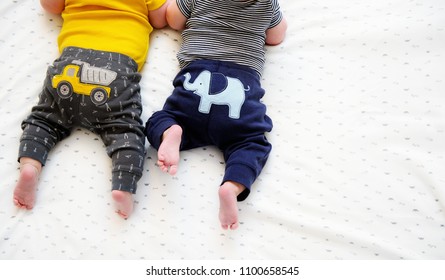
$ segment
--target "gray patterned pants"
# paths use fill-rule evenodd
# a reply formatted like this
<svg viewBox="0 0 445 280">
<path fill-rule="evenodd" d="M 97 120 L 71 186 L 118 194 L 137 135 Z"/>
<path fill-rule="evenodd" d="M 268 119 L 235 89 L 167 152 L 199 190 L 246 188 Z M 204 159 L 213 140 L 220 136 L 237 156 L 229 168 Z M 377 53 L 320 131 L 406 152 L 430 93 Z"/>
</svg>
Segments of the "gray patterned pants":
<svg viewBox="0 0 445 280">
<path fill-rule="evenodd" d="M 130 58 L 121 54 L 70 47 L 65 49 L 60 57 L 48 68 L 46 80 L 37 105 L 32 108 L 32 112 L 22 123 L 23 134 L 20 140 L 19 157 L 30 157 L 45 165 L 49 151 L 60 141 L 69 136 L 74 127 L 83 127 L 99 135 L 105 144 L 107 153 L 112 159 L 112 189 L 135 193 L 138 181 L 142 175 L 145 155 L 145 138 L 141 118 L 142 108 L 139 81 L 141 77 L 137 70 L 137 64 Z"/>
</svg>

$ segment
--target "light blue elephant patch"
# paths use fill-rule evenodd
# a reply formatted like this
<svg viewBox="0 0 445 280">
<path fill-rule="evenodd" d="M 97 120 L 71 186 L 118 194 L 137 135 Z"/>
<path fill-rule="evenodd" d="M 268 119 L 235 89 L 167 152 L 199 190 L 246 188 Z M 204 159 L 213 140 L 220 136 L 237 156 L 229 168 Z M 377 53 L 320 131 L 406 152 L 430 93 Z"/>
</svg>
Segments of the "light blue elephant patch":
<svg viewBox="0 0 445 280">
<path fill-rule="evenodd" d="M 245 91 L 251 90 L 249 86 L 246 90 L 243 84 L 239 79 L 225 76 L 219 73 L 218 74 L 223 76 L 226 80 L 226 87 L 221 91 L 214 93 L 211 92 L 212 74 L 209 70 L 203 70 L 196 78 L 193 83 L 190 83 L 191 76 L 190 72 L 185 74 L 184 88 L 200 96 L 201 97 L 198 110 L 202 113 L 209 114 L 212 104 L 217 105 L 227 105 L 229 108 L 229 117 L 235 119 L 239 119 L 241 108 L 245 100 Z"/>
</svg>

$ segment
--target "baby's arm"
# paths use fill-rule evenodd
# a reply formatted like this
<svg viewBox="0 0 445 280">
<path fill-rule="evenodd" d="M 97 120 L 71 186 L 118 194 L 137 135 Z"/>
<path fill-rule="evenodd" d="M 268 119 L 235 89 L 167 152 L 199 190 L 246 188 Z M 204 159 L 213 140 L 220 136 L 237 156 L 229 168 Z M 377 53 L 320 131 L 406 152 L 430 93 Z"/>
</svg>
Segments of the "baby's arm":
<svg viewBox="0 0 445 280">
<path fill-rule="evenodd" d="M 178 7 L 176 0 L 171 0 L 171 2 L 167 10 L 167 21 L 170 27 L 176 30 L 180 31 L 185 29 L 186 25 L 187 18 L 184 16 Z"/>
<path fill-rule="evenodd" d="M 41 5 L 47 12 L 55 14 L 61 14 L 65 7 L 65 0 L 40 0 Z"/>
<path fill-rule="evenodd" d="M 281 43 L 284 39 L 287 28 L 287 22 L 285 18 L 283 17 L 279 24 L 274 27 L 267 30 L 266 31 L 266 44 L 269 45 L 277 45 Z"/>
<path fill-rule="evenodd" d="M 155 28 L 159 29 L 164 27 L 167 25 L 166 14 L 167 9 L 171 1 L 172 0 L 167 0 L 162 6 L 155 10 L 149 11 L 148 15 L 150 24 Z"/>
</svg>

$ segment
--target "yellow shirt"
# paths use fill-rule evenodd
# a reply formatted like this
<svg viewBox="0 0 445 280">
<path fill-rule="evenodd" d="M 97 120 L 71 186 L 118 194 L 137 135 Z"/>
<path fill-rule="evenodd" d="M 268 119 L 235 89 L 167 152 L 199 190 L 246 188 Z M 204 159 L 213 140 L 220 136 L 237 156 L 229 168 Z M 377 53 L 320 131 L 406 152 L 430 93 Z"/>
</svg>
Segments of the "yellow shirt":
<svg viewBox="0 0 445 280">
<path fill-rule="evenodd" d="M 65 0 L 65 10 L 61 13 L 64 21 L 58 40 L 60 53 L 66 47 L 72 46 L 121 53 L 131 57 L 137 62 L 139 71 L 141 70 L 145 62 L 147 56 L 149 45 L 149 36 L 153 29 L 148 20 L 148 11 L 156 10 L 162 6 L 166 0 Z"/>
</svg>

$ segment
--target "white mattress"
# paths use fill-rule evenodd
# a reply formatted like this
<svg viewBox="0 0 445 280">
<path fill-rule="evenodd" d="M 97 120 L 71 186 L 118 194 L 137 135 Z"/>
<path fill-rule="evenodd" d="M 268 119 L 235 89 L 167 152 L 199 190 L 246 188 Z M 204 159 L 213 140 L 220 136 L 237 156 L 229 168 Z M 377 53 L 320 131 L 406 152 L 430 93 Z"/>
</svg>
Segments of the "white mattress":
<svg viewBox="0 0 445 280">
<path fill-rule="evenodd" d="M 317 0 L 307 1 L 281 0 L 281 5 L 289 24 L 287 38 L 281 45 L 267 48 L 267 61 L 262 81 L 266 94 L 263 100 L 274 123 L 274 130 L 267 136 L 274 146 L 271 156 L 247 200 L 239 204 L 241 226 L 237 231 L 224 231 L 219 226 L 217 189 L 224 171 L 223 157 L 217 149 L 210 147 L 183 152 L 178 173 L 172 178 L 155 167 L 156 151 L 147 145 L 145 173 L 139 183 L 134 214 L 126 221 L 115 213 L 110 193 L 111 163 L 99 138 L 86 130 L 78 129 L 52 151 L 40 180 L 35 208 L 30 211 L 20 210 L 12 204 L 12 194 L 18 175 L 17 151 L 21 133 L 20 124 L 37 100 L 47 67 L 58 55 L 56 42 L 61 19 L 42 10 L 37 0 L 1 0 L 0 5 L 0 179 L 0 259 L 164 259 L 227 259 L 349 260 L 362 259 L 445 259 L 445 2 L 441 0 L 406 1 L 402 0 Z M 165 29 L 153 32 L 149 58 L 142 74 L 144 120 L 161 107 L 172 89 L 171 81 L 178 70 L 175 54 L 179 47 L 180 35 L 172 30 Z"/>
</svg>

